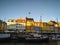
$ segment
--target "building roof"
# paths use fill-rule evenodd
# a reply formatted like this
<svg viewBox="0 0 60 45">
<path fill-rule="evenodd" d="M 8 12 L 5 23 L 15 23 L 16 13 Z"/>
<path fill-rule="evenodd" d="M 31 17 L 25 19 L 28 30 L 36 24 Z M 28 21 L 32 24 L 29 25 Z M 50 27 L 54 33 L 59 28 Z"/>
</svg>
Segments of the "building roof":
<svg viewBox="0 0 60 45">
<path fill-rule="evenodd" d="M 24 20 L 26 19 L 17 19 L 16 22 L 23 23 L 27 22 Z"/>
<path fill-rule="evenodd" d="M 27 18 L 26 16 L 26 20 L 33 20 L 34 22 L 34 19 L 32 18 Z"/>
</svg>

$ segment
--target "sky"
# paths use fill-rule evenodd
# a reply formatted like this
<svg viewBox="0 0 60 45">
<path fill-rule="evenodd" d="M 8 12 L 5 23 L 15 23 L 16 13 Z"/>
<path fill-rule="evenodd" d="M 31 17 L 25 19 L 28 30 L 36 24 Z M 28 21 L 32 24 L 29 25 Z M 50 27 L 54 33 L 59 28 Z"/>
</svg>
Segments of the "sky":
<svg viewBox="0 0 60 45">
<path fill-rule="evenodd" d="M 0 19 L 4 21 L 8 21 L 10 19 L 19 19 L 20 17 L 24 18 L 29 17 L 34 18 L 34 21 L 40 21 L 40 16 L 42 16 L 42 21 L 46 22 L 52 20 L 57 21 L 57 18 L 59 22 L 60 20 L 60 0 L 0 0 Z M 29 13 L 30 11 L 30 15 Z"/>
</svg>

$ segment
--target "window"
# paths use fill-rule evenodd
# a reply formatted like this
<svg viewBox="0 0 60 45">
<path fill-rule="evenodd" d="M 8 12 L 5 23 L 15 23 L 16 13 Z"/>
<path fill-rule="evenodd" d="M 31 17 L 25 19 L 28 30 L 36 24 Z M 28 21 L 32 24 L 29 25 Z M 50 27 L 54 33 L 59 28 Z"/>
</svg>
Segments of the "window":
<svg viewBox="0 0 60 45">
<path fill-rule="evenodd" d="M 54 27 L 53 26 L 49 27 L 52 29 L 50 30 L 54 30 Z"/>
<path fill-rule="evenodd" d="M 11 20 L 11 22 L 14 22 L 14 20 Z"/>
</svg>

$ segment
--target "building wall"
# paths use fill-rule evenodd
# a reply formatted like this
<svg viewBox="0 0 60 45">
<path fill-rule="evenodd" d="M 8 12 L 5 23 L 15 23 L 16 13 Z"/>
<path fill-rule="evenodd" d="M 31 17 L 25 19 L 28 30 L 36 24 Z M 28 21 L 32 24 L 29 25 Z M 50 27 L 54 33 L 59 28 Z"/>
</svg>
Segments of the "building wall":
<svg viewBox="0 0 60 45">
<path fill-rule="evenodd" d="M 7 25 L 14 24 L 16 24 L 16 21 L 14 19 L 10 19 L 7 21 Z"/>
<path fill-rule="evenodd" d="M 2 30 L 2 21 L 0 19 L 0 30 Z"/>
<path fill-rule="evenodd" d="M 33 18 L 26 18 L 26 32 L 34 32 L 34 22 Z"/>
<path fill-rule="evenodd" d="M 17 31 L 21 32 L 25 30 L 26 29 L 24 25 L 20 24 L 12 24 L 7 26 L 7 30 L 12 31 Z"/>
<path fill-rule="evenodd" d="M 4 32 L 7 28 L 7 23 L 1 20 L 0 23 L 0 32 Z"/>
<path fill-rule="evenodd" d="M 23 29 L 27 31 L 25 32 L 30 32 L 39 31 L 43 30 L 41 31 L 49 31 L 54 30 L 58 30 L 58 27 L 55 27 L 56 22 L 55 24 L 53 21 L 45 22 L 36 22 L 32 20 L 31 21 L 29 17 L 29 19 L 26 23 L 26 19 L 19 18 L 21 19 L 12 20 L 14 21 L 10 20 L 7 22 L 7 25 L 16 24 L 21 24 L 20 28 L 19 26 L 18 26 L 22 31 Z M 60 28 L 60 23 L 58 23 L 59 25 L 59 30 Z M 0 26 L 1 28 L 1 24 Z M 54 24 L 54 25 L 53 26 L 53 24 Z"/>
<path fill-rule="evenodd" d="M 7 23 L 5 22 L 3 22 L 2 25 L 3 28 L 2 28 L 4 31 L 7 30 Z"/>
<path fill-rule="evenodd" d="M 41 30 L 39 26 L 34 26 L 34 32 L 40 32 Z"/>
<path fill-rule="evenodd" d="M 14 24 L 10 24 L 12 25 L 7 25 L 7 30 L 16 30 L 16 25 Z"/>
<path fill-rule="evenodd" d="M 50 30 L 50 26 L 45 22 L 43 22 L 43 26 L 42 28 L 43 32 L 44 30 L 49 31 Z"/>
</svg>

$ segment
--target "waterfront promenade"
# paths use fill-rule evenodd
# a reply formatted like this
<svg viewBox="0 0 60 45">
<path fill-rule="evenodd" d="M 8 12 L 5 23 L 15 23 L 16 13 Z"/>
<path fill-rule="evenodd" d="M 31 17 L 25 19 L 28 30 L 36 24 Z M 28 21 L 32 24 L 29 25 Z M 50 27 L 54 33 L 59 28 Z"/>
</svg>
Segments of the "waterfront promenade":
<svg viewBox="0 0 60 45">
<path fill-rule="evenodd" d="M 29 32 L 28 34 L 27 32 L 19 32 L 18 34 L 17 32 L 4 32 L 4 33 L 0 33 L 0 35 L 2 37 L 2 40 L 4 36 L 5 36 L 5 38 L 8 38 L 12 40 L 16 40 L 17 39 L 18 40 L 18 39 L 24 40 L 25 38 L 26 40 L 41 40 L 41 39 L 46 39 L 46 40 L 60 40 L 59 36 L 60 37 L 60 33 L 36 33 L 36 32 Z M 6 35 L 6 36 L 5 36 Z"/>
<path fill-rule="evenodd" d="M 59 34 L 60 34 L 60 33 L 38 33 L 36 33 L 36 31 L 33 36 L 33 34 L 31 31 L 30 33 L 24 32 L 18 32 L 20 33 L 14 32 L 3 32 L 5 33 L 0 33 L 1 34 L 10 34 L 10 37 L 7 39 L 8 38 L 4 39 L 6 41 L 0 40 L 0 45 L 60 45 L 60 41 L 59 40 L 55 40 L 57 39 L 53 36 L 57 36 Z M 48 41 L 47 39 L 44 41 L 38 40 L 40 41 L 36 40 L 32 41 L 33 40 L 29 41 L 31 42 L 24 40 L 24 38 L 29 37 L 32 36 L 32 37 L 35 38 L 39 39 L 37 37 L 45 38 L 46 35 L 49 39 Z M 40 35 L 36 36 L 38 34 Z M 35 37 L 33 37 L 34 36 L 35 35 Z M 41 37 L 42 35 L 43 37 Z M 43 36 L 43 35 L 44 35 L 45 36 Z M 20 39 L 21 39 L 21 40 L 20 41 Z M 23 39 L 23 40 L 22 41 L 22 39 Z"/>
</svg>

